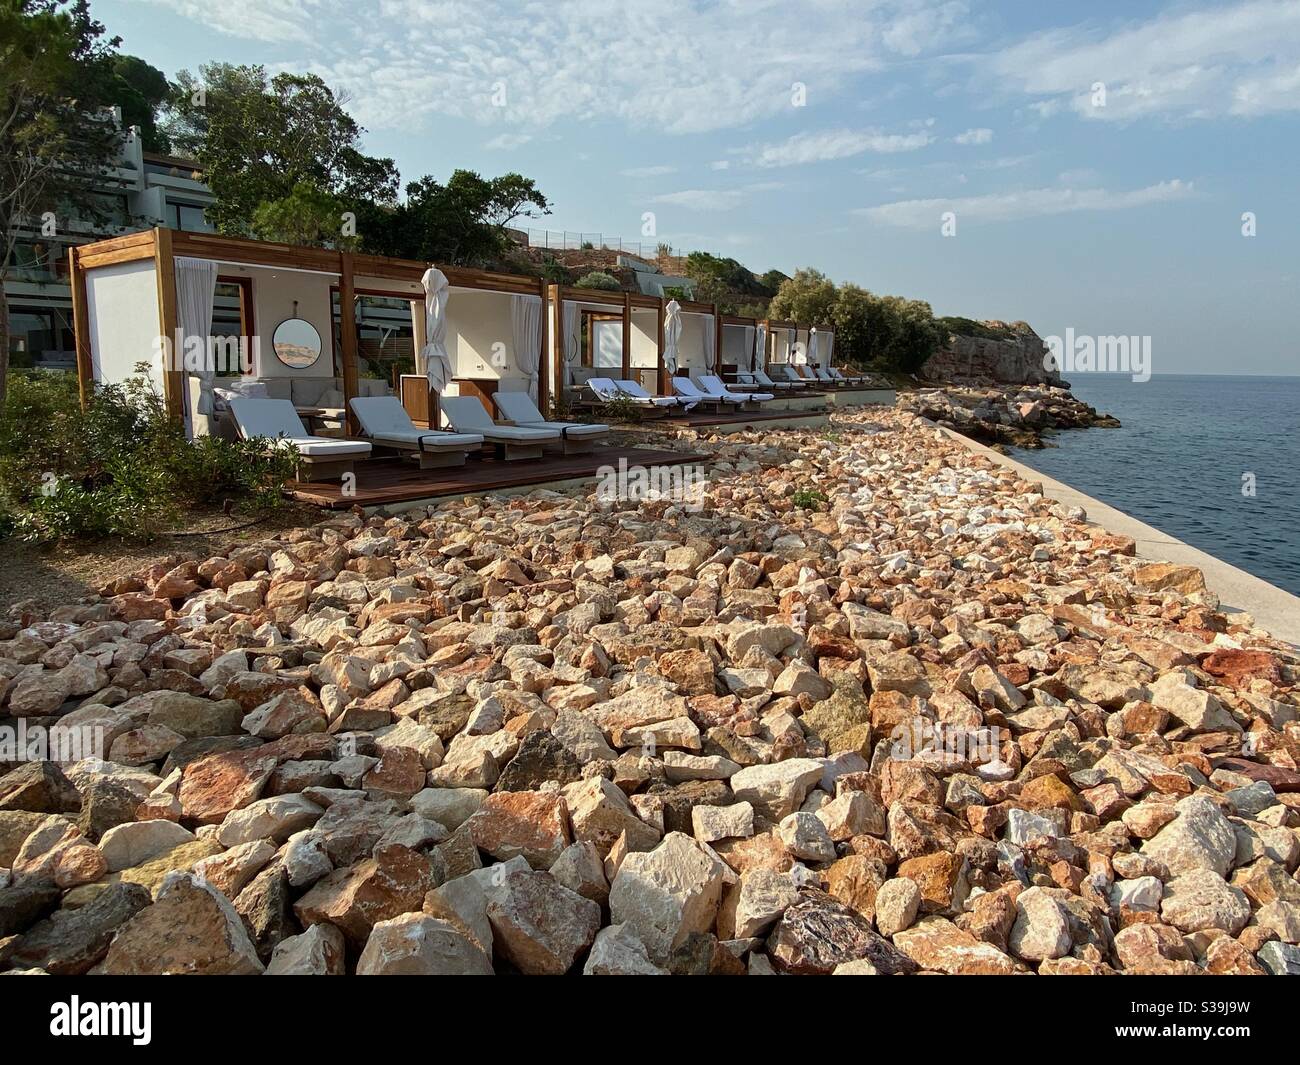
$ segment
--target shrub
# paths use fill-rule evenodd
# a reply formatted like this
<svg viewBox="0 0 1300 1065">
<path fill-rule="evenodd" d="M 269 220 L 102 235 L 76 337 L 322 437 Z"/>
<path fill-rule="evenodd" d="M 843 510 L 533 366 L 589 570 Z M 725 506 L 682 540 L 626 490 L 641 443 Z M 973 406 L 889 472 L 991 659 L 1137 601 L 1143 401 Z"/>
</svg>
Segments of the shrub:
<svg viewBox="0 0 1300 1065">
<path fill-rule="evenodd" d="M 638 422 L 642 419 L 644 411 L 642 406 L 626 396 L 619 396 L 605 402 L 601 405 L 600 412 L 602 420 L 606 422 Z"/>
<path fill-rule="evenodd" d="M 73 375 L 37 373 L 14 375 L 0 419 L 0 502 L 9 517 L 0 523 L 25 539 L 41 541 L 71 538 L 146 537 L 172 527 L 191 509 L 230 500 L 263 509 L 281 504 L 283 484 L 293 478 L 297 455 L 293 448 L 268 452 L 258 441 L 228 441 L 206 436 L 189 442 L 180 423 L 167 415 L 161 396 L 144 377 L 133 378 L 124 385 L 99 387 L 83 411 Z"/>
<path fill-rule="evenodd" d="M 582 276 L 574 285 L 578 288 L 621 291 L 622 287 L 618 280 L 606 271 L 598 270 L 593 270 Z"/>
<path fill-rule="evenodd" d="M 799 489 L 792 494 L 792 502 L 797 508 L 805 510 L 818 510 L 829 501 L 827 496 L 819 491 L 811 489 Z"/>
</svg>

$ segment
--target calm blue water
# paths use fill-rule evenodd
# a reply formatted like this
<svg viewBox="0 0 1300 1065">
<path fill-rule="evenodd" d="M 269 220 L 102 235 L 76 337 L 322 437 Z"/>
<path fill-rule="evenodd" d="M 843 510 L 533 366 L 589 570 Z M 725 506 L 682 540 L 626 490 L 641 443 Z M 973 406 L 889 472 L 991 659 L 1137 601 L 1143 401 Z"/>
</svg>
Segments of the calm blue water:
<svg viewBox="0 0 1300 1065">
<path fill-rule="evenodd" d="M 1051 438 L 1059 447 L 1037 451 L 1016 450 L 1014 458 L 1292 593 L 1300 594 L 1300 378 L 1158 375 L 1141 384 L 1124 375 L 1067 374 L 1076 397 L 1120 419 L 1124 428 L 1064 431 Z M 1255 474 L 1255 497 L 1243 496 L 1243 474 Z"/>
</svg>

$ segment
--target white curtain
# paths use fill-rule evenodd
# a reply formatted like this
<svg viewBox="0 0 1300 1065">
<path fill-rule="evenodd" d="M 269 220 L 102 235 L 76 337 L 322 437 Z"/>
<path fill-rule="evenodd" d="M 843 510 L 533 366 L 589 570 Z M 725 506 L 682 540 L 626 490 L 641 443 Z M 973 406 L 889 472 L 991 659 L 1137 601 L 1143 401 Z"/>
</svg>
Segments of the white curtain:
<svg viewBox="0 0 1300 1065">
<path fill-rule="evenodd" d="M 179 256 L 174 262 L 178 323 L 183 338 L 188 341 L 192 336 L 202 342 L 203 355 L 196 373 L 200 386 L 196 414 L 211 415 L 213 411 L 213 387 L 216 369 L 208 341 L 211 333 L 218 266 L 214 261 Z M 174 356 L 183 356 L 183 350 Z"/>
<path fill-rule="evenodd" d="M 814 328 L 809 330 L 809 336 L 807 356 L 808 363 L 814 366 L 818 366 L 819 338 L 818 331 Z"/>
<path fill-rule="evenodd" d="M 716 323 L 714 317 L 710 315 L 702 316 L 705 323 L 704 327 L 703 350 L 705 366 L 710 375 L 714 372 L 716 361 Z"/>
<path fill-rule="evenodd" d="M 430 389 L 441 395 L 449 384 L 453 375 L 451 361 L 446 348 L 447 319 L 446 315 L 449 292 L 449 282 L 441 270 L 431 266 L 421 278 L 425 293 L 426 342 L 421 352 Z"/>
<path fill-rule="evenodd" d="M 830 332 L 820 334 L 819 347 L 823 354 L 824 363 L 828 369 L 833 365 L 834 334 Z"/>
<path fill-rule="evenodd" d="M 679 303 L 675 300 L 670 300 L 665 309 L 663 362 L 666 369 L 670 375 L 675 374 L 677 369 L 677 349 L 682 331 L 681 309 Z"/>
<path fill-rule="evenodd" d="M 752 368 L 755 334 L 755 326 L 742 326 L 743 330 L 744 342 L 743 351 L 750 363 Z M 737 360 L 737 367 L 744 369 L 744 359 Z"/>
<path fill-rule="evenodd" d="M 798 333 L 797 328 L 791 328 L 786 332 L 788 333 L 787 346 L 787 361 L 793 364 L 798 362 L 797 353 L 797 347 Z"/>
<path fill-rule="evenodd" d="M 513 337 L 516 365 L 528 377 L 528 391 L 534 402 L 538 402 L 539 394 L 538 387 L 543 306 L 540 297 L 528 295 L 513 295 L 512 300 L 512 315 Z"/>
<path fill-rule="evenodd" d="M 565 300 L 563 316 L 563 351 L 566 384 L 572 386 L 574 382 L 573 372 L 580 360 L 579 327 L 580 306 L 575 302 Z"/>
<path fill-rule="evenodd" d="M 765 323 L 758 323 L 757 332 L 754 346 L 751 354 L 752 370 L 766 369 L 767 341 L 767 327 Z"/>
</svg>

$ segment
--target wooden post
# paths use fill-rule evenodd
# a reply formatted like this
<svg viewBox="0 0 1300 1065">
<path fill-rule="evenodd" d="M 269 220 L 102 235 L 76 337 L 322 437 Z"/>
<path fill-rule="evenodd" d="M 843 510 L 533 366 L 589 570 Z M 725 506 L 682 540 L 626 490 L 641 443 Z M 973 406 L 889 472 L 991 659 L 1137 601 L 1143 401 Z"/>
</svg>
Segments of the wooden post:
<svg viewBox="0 0 1300 1065">
<path fill-rule="evenodd" d="M 171 353 L 169 363 L 164 366 L 164 394 L 167 413 L 172 417 L 183 420 L 186 408 L 185 375 L 180 362 L 182 352 L 174 350 L 176 330 L 178 325 L 174 258 L 172 244 L 172 230 L 160 227 L 154 229 L 154 255 L 159 308 L 159 333 L 165 338 L 164 351 Z"/>
<path fill-rule="evenodd" d="M 92 351 L 90 343 L 85 278 L 84 271 L 79 264 L 76 245 L 68 248 L 69 266 L 69 280 L 71 289 L 76 358 L 80 400 L 83 410 L 88 406 L 94 387 Z"/>
<path fill-rule="evenodd" d="M 553 284 L 549 286 L 549 297 L 551 302 L 552 322 L 555 355 L 552 366 L 554 389 L 554 396 L 558 399 L 564 395 L 565 371 L 567 364 L 567 341 L 563 327 L 563 299 L 561 286 Z"/>
<path fill-rule="evenodd" d="M 722 361 L 722 347 L 723 327 L 716 303 L 712 304 L 715 338 L 714 336 L 714 364 L 710 372 L 720 376 Z"/>
<path fill-rule="evenodd" d="M 622 323 L 622 379 L 627 380 L 631 378 L 631 310 L 630 293 L 624 291 L 623 296 Z"/>
<path fill-rule="evenodd" d="M 537 406 L 543 417 L 547 417 L 547 410 L 549 399 L 548 375 L 546 371 L 548 344 L 547 304 L 546 300 L 547 286 L 544 278 L 538 278 L 538 293 L 540 301 L 540 347 L 538 355 L 538 387 Z"/>
<path fill-rule="evenodd" d="M 353 266 L 352 252 L 339 252 L 339 278 L 341 362 L 346 434 L 350 436 L 358 435 L 359 429 L 350 401 L 358 394 L 357 334 L 356 330 L 354 297 Z"/>
<path fill-rule="evenodd" d="M 668 394 L 669 384 L 664 359 L 665 335 L 665 302 L 661 296 L 657 306 L 657 383 L 656 392 L 661 395 Z"/>
</svg>

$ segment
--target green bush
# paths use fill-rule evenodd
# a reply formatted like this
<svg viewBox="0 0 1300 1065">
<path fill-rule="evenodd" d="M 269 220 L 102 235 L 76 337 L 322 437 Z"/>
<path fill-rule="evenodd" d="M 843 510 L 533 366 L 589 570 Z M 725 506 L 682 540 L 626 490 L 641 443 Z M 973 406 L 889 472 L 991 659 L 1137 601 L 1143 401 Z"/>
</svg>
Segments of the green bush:
<svg viewBox="0 0 1300 1065">
<path fill-rule="evenodd" d="M 598 270 L 593 270 L 584 275 L 576 282 L 574 287 L 588 289 L 595 289 L 615 291 L 621 291 L 622 287 L 618 280 L 606 271 Z"/>
<path fill-rule="evenodd" d="M 0 524 L 25 539 L 36 541 L 149 536 L 176 526 L 191 509 L 231 501 L 263 510 L 281 504 L 283 484 L 293 478 L 297 455 L 293 448 L 268 452 L 260 441 L 225 441 L 208 436 L 189 442 L 180 423 L 167 415 L 162 398 L 143 376 L 122 385 L 100 387 L 83 411 L 73 375 L 38 373 L 13 375 L 0 421 L 0 509 L 9 515 Z"/>
<path fill-rule="evenodd" d="M 811 489 L 797 489 L 791 497 L 793 503 L 797 508 L 805 510 L 820 510 L 829 500 L 827 496 L 819 491 Z"/>
</svg>

